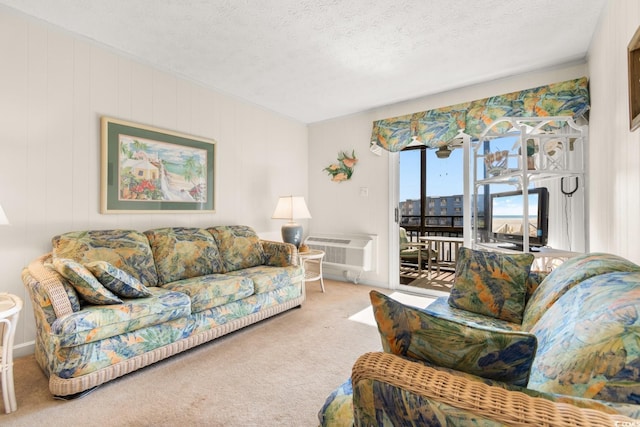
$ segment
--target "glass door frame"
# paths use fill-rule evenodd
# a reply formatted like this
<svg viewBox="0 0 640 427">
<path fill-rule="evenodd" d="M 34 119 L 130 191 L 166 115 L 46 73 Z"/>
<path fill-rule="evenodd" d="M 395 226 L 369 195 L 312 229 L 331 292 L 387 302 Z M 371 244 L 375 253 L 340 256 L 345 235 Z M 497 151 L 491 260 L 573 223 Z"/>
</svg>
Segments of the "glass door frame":
<svg viewBox="0 0 640 427">
<path fill-rule="evenodd" d="M 388 274 L 389 288 L 414 293 L 434 295 L 435 291 L 431 291 L 400 284 L 399 272 L 400 268 L 399 243 L 399 219 L 400 215 L 399 208 L 400 180 L 400 152 L 389 152 L 388 160 L 389 180 L 389 222 L 388 237 L 389 235 Z M 460 131 L 463 142 L 463 226 L 464 247 L 472 247 L 471 210 L 471 178 L 473 165 L 471 161 L 471 137 Z"/>
</svg>

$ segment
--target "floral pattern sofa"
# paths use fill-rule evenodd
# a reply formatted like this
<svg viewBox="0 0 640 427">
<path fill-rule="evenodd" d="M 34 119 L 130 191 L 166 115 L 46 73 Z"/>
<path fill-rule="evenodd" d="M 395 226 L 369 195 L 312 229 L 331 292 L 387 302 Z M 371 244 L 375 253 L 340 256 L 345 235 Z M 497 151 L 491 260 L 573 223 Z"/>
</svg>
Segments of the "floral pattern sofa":
<svg viewBox="0 0 640 427">
<path fill-rule="evenodd" d="M 455 282 L 450 296 L 440 298 L 424 309 L 404 305 L 376 291 L 371 291 L 371 300 L 384 352 L 367 353 L 356 361 L 350 378 L 329 396 L 318 414 L 321 426 L 436 426 L 569 425 L 630 426 L 640 425 L 640 272 L 640 266 L 615 255 L 600 253 L 585 254 L 567 261 L 548 274 L 529 272 L 532 255 L 491 255 L 465 249 L 459 255 Z"/>
<path fill-rule="evenodd" d="M 52 238 L 52 252 L 36 259 L 23 270 L 22 277 L 32 303 L 37 330 L 34 356 L 49 380 L 50 393 L 57 396 L 72 396 L 173 355 L 284 311 L 301 305 L 305 298 L 303 267 L 298 266 L 296 248 L 290 244 L 260 240 L 253 230 L 246 226 L 217 226 L 209 228 L 169 227 L 140 232 L 133 230 L 100 230 L 69 232 Z"/>
</svg>

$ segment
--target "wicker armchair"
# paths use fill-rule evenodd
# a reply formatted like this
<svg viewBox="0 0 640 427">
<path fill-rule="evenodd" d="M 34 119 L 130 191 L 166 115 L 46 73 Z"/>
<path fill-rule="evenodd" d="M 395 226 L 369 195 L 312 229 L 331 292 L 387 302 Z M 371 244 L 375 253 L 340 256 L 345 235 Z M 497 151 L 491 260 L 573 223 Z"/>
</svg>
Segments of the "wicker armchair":
<svg viewBox="0 0 640 427">
<path fill-rule="evenodd" d="M 390 425 L 416 426 L 435 425 L 532 426 L 607 426 L 635 426 L 640 424 L 638 420 L 615 414 L 604 406 L 598 410 L 581 408 L 572 404 L 552 401 L 541 397 L 533 397 L 521 392 L 490 385 L 416 362 L 410 361 L 389 353 L 366 353 L 357 360 L 352 370 L 353 399 L 355 426 Z"/>
</svg>

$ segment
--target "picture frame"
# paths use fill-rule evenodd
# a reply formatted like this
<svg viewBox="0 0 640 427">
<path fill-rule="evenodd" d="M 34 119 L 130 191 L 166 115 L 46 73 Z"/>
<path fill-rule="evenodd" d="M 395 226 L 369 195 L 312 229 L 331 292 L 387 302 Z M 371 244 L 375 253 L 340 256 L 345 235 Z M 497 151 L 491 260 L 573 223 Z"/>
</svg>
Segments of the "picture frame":
<svg viewBox="0 0 640 427">
<path fill-rule="evenodd" d="M 209 139 L 104 116 L 101 119 L 101 214 L 120 213 L 171 213 L 178 212 L 201 213 L 215 213 L 215 185 L 216 141 Z"/>
<path fill-rule="evenodd" d="M 629 104 L 629 111 L 630 131 L 636 130 L 640 125 L 640 26 L 636 31 L 628 45 L 627 51 L 628 55 L 628 82 Z"/>
</svg>

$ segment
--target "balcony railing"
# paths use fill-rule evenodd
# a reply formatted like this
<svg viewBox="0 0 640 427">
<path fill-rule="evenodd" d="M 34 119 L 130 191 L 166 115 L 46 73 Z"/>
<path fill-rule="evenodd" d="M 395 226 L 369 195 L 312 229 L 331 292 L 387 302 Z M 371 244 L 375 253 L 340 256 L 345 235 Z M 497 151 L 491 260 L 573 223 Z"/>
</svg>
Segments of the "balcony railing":
<svg viewBox="0 0 640 427">
<path fill-rule="evenodd" d="M 400 226 L 404 228 L 410 241 L 417 242 L 420 236 L 437 236 L 462 237 L 463 233 L 463 215 L 457 215 L 443 216 L 437 215 L 424 217 L 424 223 L 420 224 L 420 215 L 403 215 L 401 219 Z"/>
</svg>

